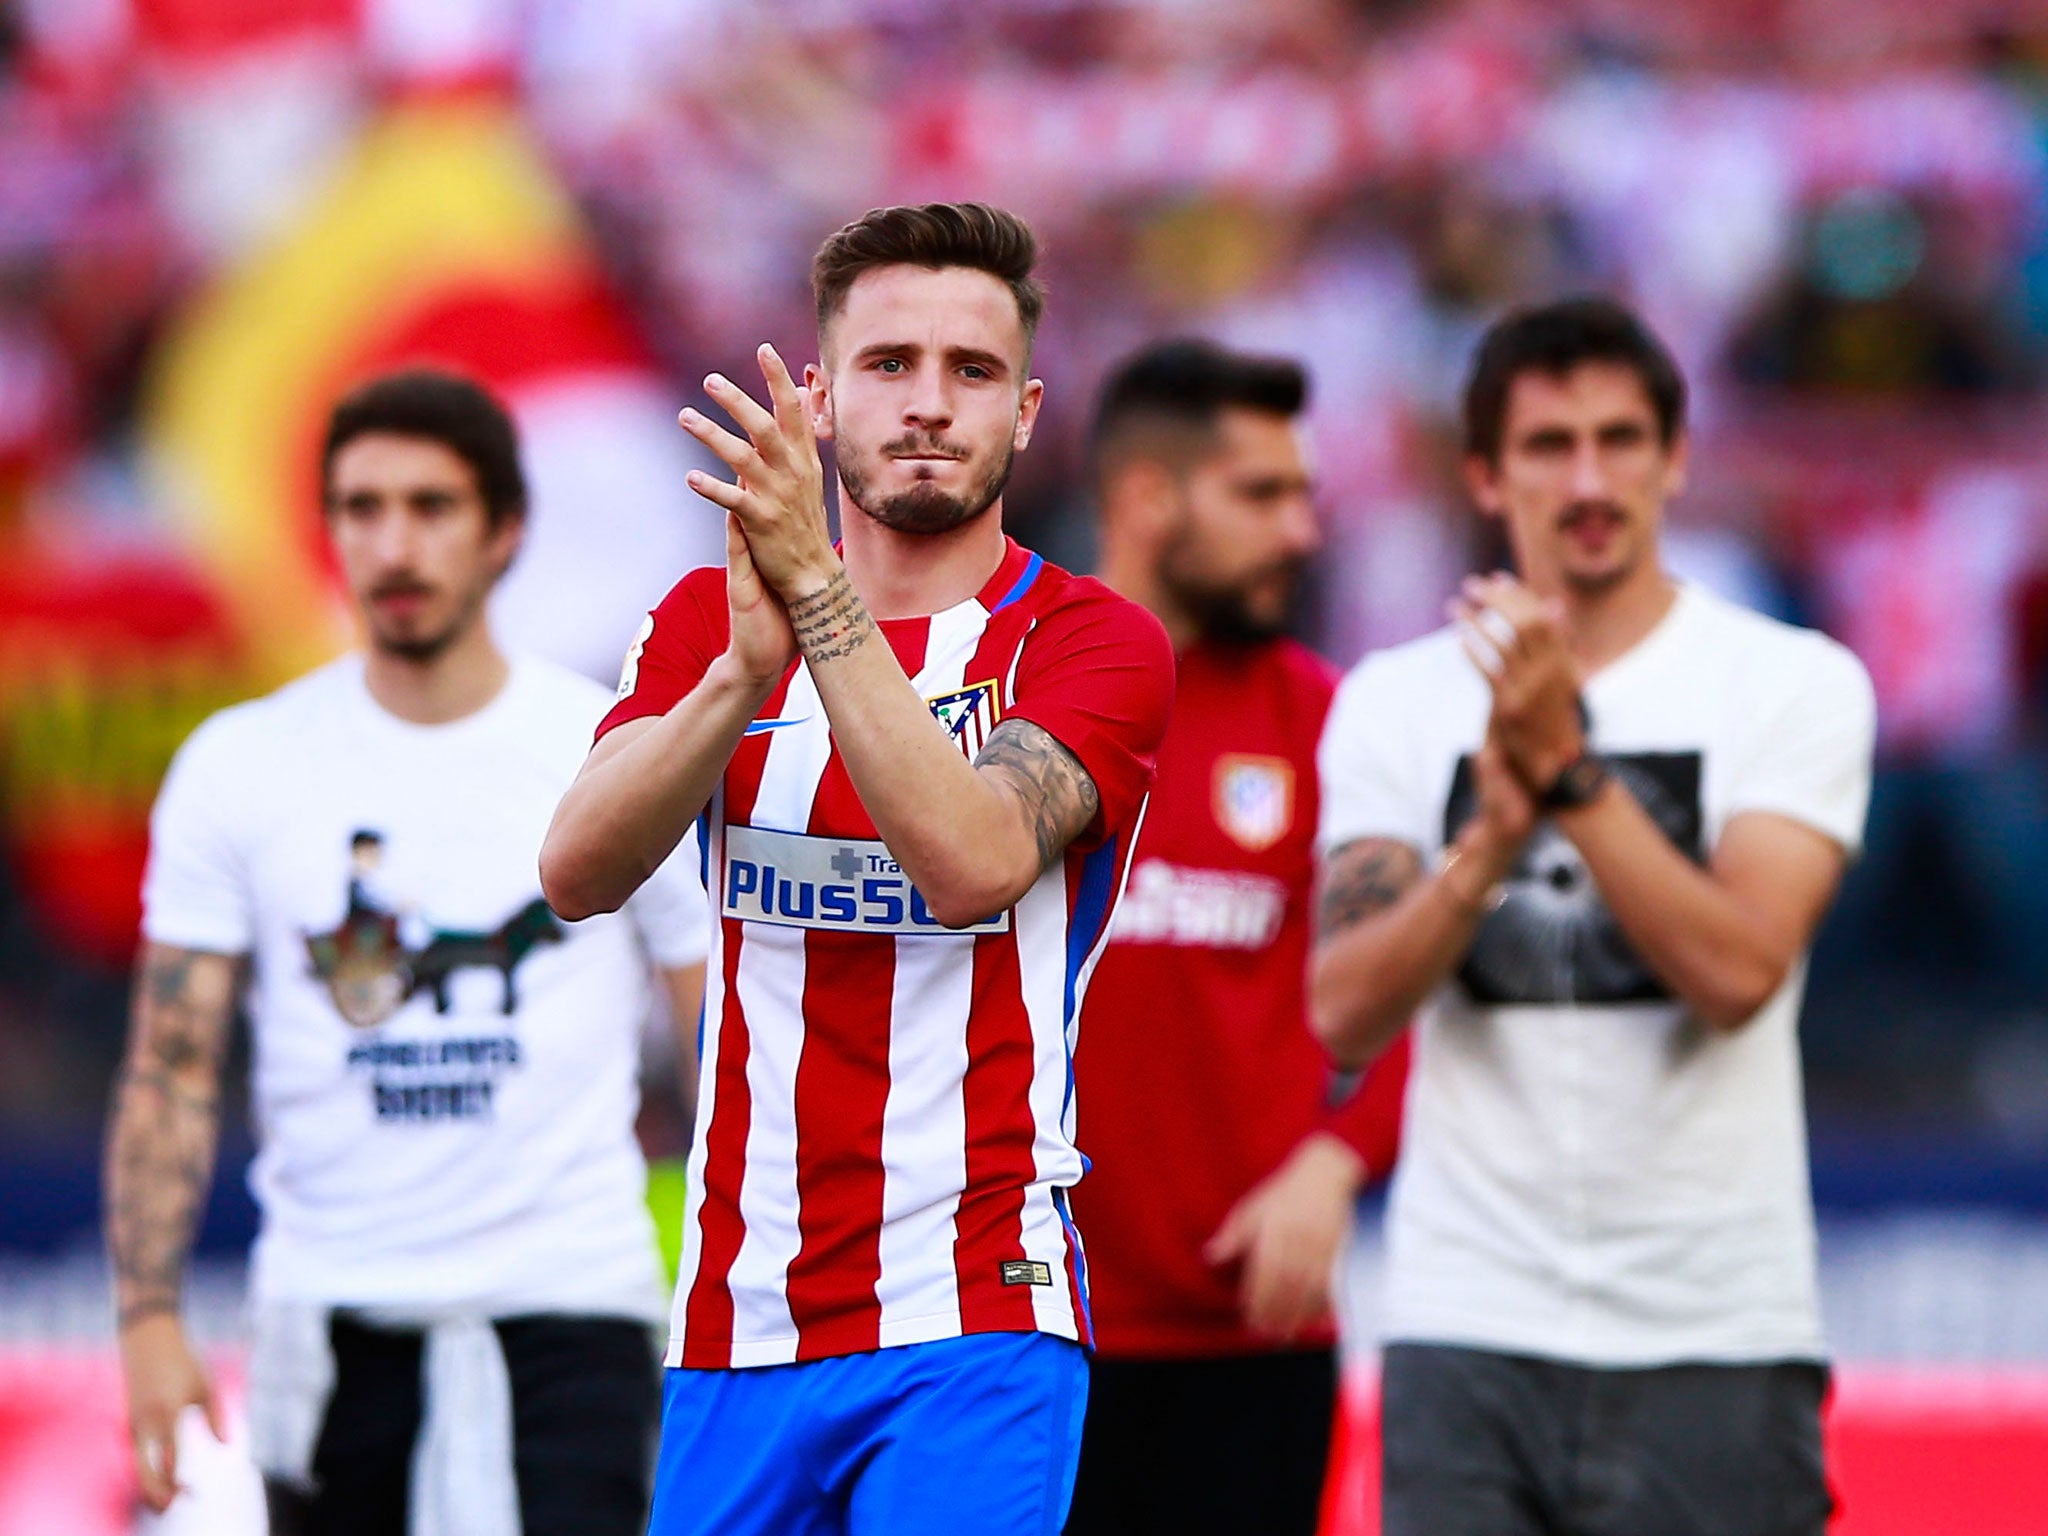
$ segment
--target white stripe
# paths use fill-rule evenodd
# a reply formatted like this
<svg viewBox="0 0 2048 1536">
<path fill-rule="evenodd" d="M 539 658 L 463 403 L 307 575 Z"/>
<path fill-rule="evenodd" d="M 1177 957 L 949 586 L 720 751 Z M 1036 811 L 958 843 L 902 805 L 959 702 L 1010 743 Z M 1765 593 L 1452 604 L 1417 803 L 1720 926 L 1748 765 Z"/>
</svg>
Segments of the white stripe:
<svg viewBox="0 0 2048 1536">
<path fill-rule="evenodd" d="M 744 929 L 734 983 L 749 1027 L 748 1085 L 750 1121 L 740 1199 L 744 1236 L 731 1270 L 735 1339 L 755 1342 L 733 1347 L 735 1366 L 781 1363 L 794 1358 L 798 1340 L 786 1297 L 787 1272 L 800 1246 L 796 1168 L 795 1079 L 804 1041 L 802 1002 L 806 974 L 803 930 L 748 924 Z M 792 679 L 781 716 L 810 718 L 772 733 L 750 824 L 800 832 L 808 826 L 812 804 L 831 753 L 829 729 L 809 670 L 800 665 Z"/>
<path fill-rule="evenodd" d="M 879 1239 L 880 1343 L 890 1345 L 902 1333 L 926 1333 L 934 1316 L 949 1317 L 948 1334 L 959 1331 L 959 1299 L 952 1257 L 959 1195 L 965 1181 L 964 1079 L 967 1068 L 966 1030 L 972 1002 L 972 962 L 964 948 L 972 939 L 920 935 L 896 940 L 892 994 L 889 1089 L 882 1130 L 883 1224 Z M 989 617 L 979 603 L 969 601 L 931 618 L 924 659 L 914 683 L 922 697 L 967 687 L 966 670 Z"/>
<path fill-rule="evenodd" d="M 1056 1279 L 1052 1287 L 1031 1287 L 1034 1316 L 1040 1328 L 1072 1337 L 1076 1327 L 1065 1275 L 1068 1247 L 1064 1226 L 1052 1199 L 1052 1188 L 1073 1185 L 1081 1175 L 1081 1160 L 1061 1122 L 1066 1085 L 1067 1048 L 1064 1017 L 1065 959 L 1068 928 L 1068 860 L 1060 860 L 1040 878 L 1017 904 L 1015 925 L 1025 1006 L 1033 1038 L 1033 1076 L 1028 1100 L 1034 1123 L 1034 1160 L 1038 1178 L 1026 1192 L 1022 1215 L 1024 1254 L 1049 1264 Z"/>
<path fill-rule="evenodd" d="M 707 892 L 711 938 L 706 963 L 702 1040 L 694 1121 L 695 1130 L 687 1164 L 682 1248 L 670 1323 L 670 1348 L 666 1363 L 671 1366 L 680 1365 L 680 1344 L 684 1334 L 688 1298 L 699 1270 L 702 1255 L 701 1218 L 708 1133 L 713 1122 L 719 1045 L 717 1023 L 721 1016 L 724 996 L 725 926 L 716 914 L 716 903 Z M 723 787 L 715 792 L 706 818 L 710 833 L 707 867 L 715 890 L 723 857 Z"/>
</svg>

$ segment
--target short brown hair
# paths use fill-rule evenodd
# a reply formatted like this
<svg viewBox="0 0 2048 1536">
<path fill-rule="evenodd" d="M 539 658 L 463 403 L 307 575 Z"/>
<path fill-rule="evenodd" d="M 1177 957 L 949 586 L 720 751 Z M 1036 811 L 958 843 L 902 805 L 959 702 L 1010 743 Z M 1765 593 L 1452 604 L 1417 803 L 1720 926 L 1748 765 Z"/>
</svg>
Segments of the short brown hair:
<svg viewBox="0 0 2048 1536">
<path fill-rule="evenodd" d="M 842 308 L 851 285 L 866 272 L 885 266 L 911 265 L 934 269 L 961 267 L 986 272 L 1004 282 L 1014 297 L 1028 349 L 1043 311 L 1044 293 L 1032 274 L 1038 253 L 1036 236 L 1018 215 L 986 204 L 971 202 L 876 208 L 827 237 L 812 262 L 812 281 L 820 333 Z"/>
<path fill-rule="evenodd" d="M 1611 363 L 1631 368 L 1639 377 L 1657 418 L 1661 442 L 1668 449 L 1684 429 L 1687 399 L 1686 384 L 1669 350 L 1631 309 L 1602 296 L 1580 296 L 1511 312 L 1488 329 L 1477 350 L 1464 395 L 1465 452 L 1495 465 L 1500 457 L 1509 393 L 1517 377 L 1530 372 L 1561 378 L 1584 363 Z"/>
<path fill-rule="evenodd" d="M 412 368 L 374 378 L 354 389 L 333 407 L 323 445 L 321 462 L 323 490 L 330 485 L 335 458 L 352 440 L 372 433 L 434 441 L 464 459 L 473 471 L 491 525 L 526 515 L 528 492 L 521 466 L 516 429 L 505 406 L 480 383 L 458 374 L 429 368 Z"/>
</svg>

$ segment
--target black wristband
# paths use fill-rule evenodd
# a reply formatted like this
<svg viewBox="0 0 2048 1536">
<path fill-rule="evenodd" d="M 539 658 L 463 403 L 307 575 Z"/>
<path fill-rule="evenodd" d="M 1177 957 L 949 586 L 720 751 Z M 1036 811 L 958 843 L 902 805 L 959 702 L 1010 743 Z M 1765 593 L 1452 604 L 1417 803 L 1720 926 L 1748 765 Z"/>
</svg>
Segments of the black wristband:
<svg viewBox="0 0 2048 1536">
<path fill-rule="evenodd" d="M 1539 804 L 1541 809 L 1552 812 L 1574 809 L 1587 804 L 1605 787 L 1613 773 L 1604 759 L 1590 750 L 1585 750 L 1562 769 L 1540 797 Z"/>
</svg>

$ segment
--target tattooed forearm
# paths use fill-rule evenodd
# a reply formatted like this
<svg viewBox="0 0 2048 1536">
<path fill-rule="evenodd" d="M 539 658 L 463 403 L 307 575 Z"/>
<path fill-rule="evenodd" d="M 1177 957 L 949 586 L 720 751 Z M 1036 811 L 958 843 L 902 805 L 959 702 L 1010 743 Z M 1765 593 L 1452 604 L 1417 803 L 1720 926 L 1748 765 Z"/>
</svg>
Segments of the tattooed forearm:
<svg viewBox="0 0 2048 1536">
<path fill-rule="evenodd" d="M 1414 848 L 1392 839 L 1368 838 L 1344 844 L 1331 853 L 1326 864 L 1317 913 L 1318 935 L 1326 936 L 1356 924 L 1396 903 L 1421 877 L 1421 862 Z"/>
<path fill-rule="evenodd" d="M 821 591 L 787 603 L 787 610 L 798 645 L 808 662 L 815 664 L 850 654 L 877 630 L 874 621 L 842 568 Z"/>
<path fill-rule="evenodd" d="M 1097 786 L 1077 758 L 1045 729 L 1025 720 L 1011 720 L 998 724 L 975 761 L 976 768 L 1010 785 L 1027 815 L 1036 844 L 1041 868 L 1048 867 L 1094 820 L 1101 806 Z"/>
<path fill-rule="evenodd" d="M 121 1323 L 177 1307 L 184 1266 L 213 1170 L 218 1126 L 219 1077 L 237 981 L 237 963 L 232 957 L 146 944 L 134 988 L 128 1052 L 115 1087 L 105 1166 L 106 1227 Z"/>
</svg>

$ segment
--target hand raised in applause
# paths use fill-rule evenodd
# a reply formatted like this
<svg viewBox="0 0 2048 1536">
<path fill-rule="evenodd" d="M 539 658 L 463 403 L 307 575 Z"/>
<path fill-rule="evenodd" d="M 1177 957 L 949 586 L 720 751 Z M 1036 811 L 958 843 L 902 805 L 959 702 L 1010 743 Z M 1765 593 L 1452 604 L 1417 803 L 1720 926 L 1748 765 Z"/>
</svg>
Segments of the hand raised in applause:
<svg viewBox="0 0 2048 1536">
<path fill-rule="evenodd" d="M 739 528 L 749 551 L 751 569 L 767 589 L 786 603 L 824 588 L 841 567 L 830 540 L 825 508 L 823 474 L 814 434 L 798 387 L 773 347 L 765 344 L 757 351 L 772 411 L 719 374 L 705 380 L 706 394 L 731 416 L 746 436 L 738 436 L 692 408 L 679 415 L 682 426 L 735 473 L 731 483 L 695 469 L 687 479 L 693 491 L 725 509 Z"/>
<path fill-rule="evenodd" d="M 1461 629 L 1461 645 L 1488 680 L 1494 700 L 1488 732 L 1526 787 L 1539 797 L 1587 747 L 1580 709 L 1580 680 L 1567 644 L 1567 622 L 1561 604 L 1541 598 L 1510 575 L 1469 577 L 1448 608 Z"/>
</svg>

